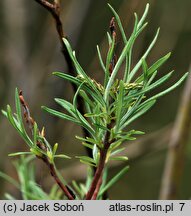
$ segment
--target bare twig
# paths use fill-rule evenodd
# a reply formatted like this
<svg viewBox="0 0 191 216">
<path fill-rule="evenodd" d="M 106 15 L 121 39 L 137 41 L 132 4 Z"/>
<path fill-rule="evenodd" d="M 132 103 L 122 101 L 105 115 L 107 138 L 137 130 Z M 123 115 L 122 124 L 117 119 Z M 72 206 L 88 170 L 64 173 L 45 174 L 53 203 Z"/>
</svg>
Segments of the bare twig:
<svg viewBox="0 0 191 216">
<path fill-rule="evenodd" d="M 64 185 L 60 179 L 57 174 L 55 165 L 54 163 L 50 163 L 49 159 L 44 155 L 40 156 L 37 156 L 37 158 L 38 158 L 45 162 L 49 169 L 51 174 L 55 181 L 62 190 L 64 194 L 69 198 L 67 199 L 73 200 L 74 198 L 72 194 L 71 194 L 67 188 L 68 187 Z M 31 117 L 29 108 L 22 94 L 22 91 L 20 91 L 19 96 L 20 102 L 23 108 L 24 112 L 24 117 L 26 121 L 26 123 L 31 131 L 32 135 L 33 134 L 33 130 L 35 122 L 33 118 Z M 37 144 L 39 148 L 46 152 L 47 150 L 47 148 L 45 144 L 41 140 L 37 140 Z M 42 136 L 44 136 L 44 128 L 41 133 L 40 131 L 39 134 Z"/>
<path fill-rule="evenodd" d="M 171 139 L 169 143 L 169 147 L 163 176 L 160 194 L 160 199 L 178 199 L 179 192 L 183 171 L 184 167 L 185 155 L 185 149 L 189 138 L 191 126 L 191 74 L 190 74 L 187 80 L 180 105 L 179 110 L 175 124 L 171 135 Z"/>
<path fill-rule="evenodd" d="M 63 41 L 63 38 L 66 38 L 66 34 L 65 36 L 62 25 L 62 22 L 60 18 L 60 1 L 53 0 L 55 1 L 52 3 L 51 3 L 46 0 L 34 0 L 38 3 L 51 13 L 55 21 L 56 28 L 59 38 L 62 49 L 62 52 L 64 56 L 65 57 L 69 72 L 71 75 L 75 76 L 75 74 L 73 64 L 70 57 L 66 47 Z"/>
</svg>

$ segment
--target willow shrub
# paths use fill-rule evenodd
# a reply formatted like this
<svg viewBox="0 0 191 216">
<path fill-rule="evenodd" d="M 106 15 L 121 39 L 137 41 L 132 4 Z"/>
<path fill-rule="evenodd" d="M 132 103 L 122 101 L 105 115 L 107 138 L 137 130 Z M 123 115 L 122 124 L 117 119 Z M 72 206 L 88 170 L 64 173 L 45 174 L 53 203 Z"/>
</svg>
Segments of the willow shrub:
<svg viewBox="0 0 191 216">
<path fill-rule="evenodd" d="M 113 160 L 122 161 L 128 161 L 127 155 L 121 156 L 125 148 L 121 145 L 127 141 L 136 139 L 136 136 L 145 133 L 134 129 L 129 130 L 131 123 L 148 111 L 154 105 L 158 99 L 176 88 L 186 79 L 187 73 L 182 76 L 175 84 L 164 90 L 152 95 L 153 89 L 157 88 L 167 81 L 172 76 L 173 70 L 157 80 L 156 77 L 158 70 L 170 57 L 170 52 L 159 59 L 151 65 L 148 65 L 146 60 L 150 52 L 156 43 L 159 33 L 159 29 L 145 52 L 135 65 L 131 64 L 134 43 L 147 25 L 145 21 L 149 8 L 148 3 L 140 20 L 135 12 L 135 21 L 133 30 L 129 38 L 126 37 L 120 18 L 114 9 L 109 5 L 114 16 L 111 20 L 110 27 L 110 33 L 107 33 L 109 47 L 106 58 L 104 60 L 98 45 L 97 47 L 98 57 L 104 76 L 103 83 L 99 83 L 88 75 L 81 66 L 77 59 L 76 55 L 67 39 L 63 38 L 67 50 L 76 70 L 77 76 L 72 76 L 68 74 L 60 72 L 53 72 L 55 76 L 68 81 L 76 85 L 77 89 L 71 103 L 61 98 L 55 98 L 55 102 L 59 104 L 67 112 L 60 112 L 45 106 L 41 108 L 48 113 L 64 120 L 70 121 L 84 128 L 91 135 L 88 137 L 81 137 L 76 134 L 76 138 L 81 141 L 82 145 L 92 150 L 92 156 L 76 156 L 80 162 L 85 164 L 89 167 L 86 182 L 82 184 L 74 181 L 69 186 L 56 168 L 55 162 L 55 158 L 69 159 L 69 156 L 62 154 L 57 154 L 58 143 L 52 146 L 45 137 L 44 129 L 40 130 L 36 122 L 31 116 L 28 106 L 21 92 L 16 89 L 15 95 L 16 113 L 14 113 L 9 105 L 3 113 L 10 123 L 17 131 L 29 148 L 30 152 L 19 152 L 10 154 L 9 156 L 15 156 L 22 155 L 19 161 L 15 164 L 20 181 L 17 182 L 1 172 L 1 175 L 16 186 L 22 193 L 23 199 L 103 199 L 104 193 L 122 177 L 130 168 L 126 166 L 111 179 L 107 180 L 107 169 L 108 163 Z M 51 174 L 54 178 L 56 183 L 60 188 L 53 186 L 49 193 L 43 191 L 35 182 L 35 174 L 32 168 L 33 164 L 33 159 L 36 157 L 43 160 L 49 168 Z M 120 31 L 123 41 L 124 47 L 120 53 L 115 54 L 116 40 L 116 32 L 115 21 Z M 82 97 L 86 110 L 85 116 L 78 110 L 77 97 Z M 122 79 L 117 78 L 119 71 L 124 73 Z M 26 126 L 30 128 L 30 132 L 27 133 Z M 7 198 L 12 198 L 12 196 L 7 194 Z"/>
</svg>

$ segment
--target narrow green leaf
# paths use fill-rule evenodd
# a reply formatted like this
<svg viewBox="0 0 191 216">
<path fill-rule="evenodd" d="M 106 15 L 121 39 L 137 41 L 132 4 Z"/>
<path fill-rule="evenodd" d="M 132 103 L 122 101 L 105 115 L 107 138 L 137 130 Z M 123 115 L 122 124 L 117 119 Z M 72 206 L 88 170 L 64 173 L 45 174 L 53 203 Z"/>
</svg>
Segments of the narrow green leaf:
<svg viewBox="0 0 191 216">
<path fill-rule="evenodd" d="M 110 146 L 109 150 L 112 151 L 117 148 L 122 144 L 122 140 L 118 140 L 114 142 L 110 145 Z"/>
<path fill-rule="evenodd" d="M 149 86 L 155 78 L 158 72 L 159 71 L 155 71 L 151 76 L 148 81 L 147 84 L 147 86 Z M 172 72 L 173 72 L 173 71 L 172 70 Z"/>
<path fill-rule="evenodd" d="M 81 141 L 85 141 L 86 143 L 87 139 L 86 138 L 78 136 L 75 136 L 75 138 Z"/>
<path fill-rule="evenodd" d="M 83 84 L 83 82 L 79 87 L 74 96 L 73 101 L 73 105 L 75 112 L 76 115 L 78 119 L 81 123 L 81 125 L 89 131 L 92 136 L 94 136 L 95 131 L 94 130 L 88 122 L 82 115 L 78 110 L 77 107 L 77 97 L 81 88 Z"/>
<path fill-rule="evenodd" d="M 33 144 L 33 143 L 30 139 L 27 134 L 23 133 L 21 127 L 19 123 L 13 116 L 11 108 L 8 104 L 7 107 L 7 114 L 6 116 L 11 124 L 17 131 L 23 139 L 27 144 L 30 148 Z"/>
<path fill-rule="evenodd" d="M 113 156 L 120 153 L 125 150 L 124 146 L 123 148 L 120 148 L 116 150 L 111 152 L 110 156 Z"/>
<path fill-rule="evenodd" d="M 115 157 L 110 157 L 109 160 L 120 161 L 127 161 L 128 159 L 128 157 L 124 156 L 119 156 Z"/>
<path fill-rule="evenodd" d="M 38 129 L 37 123 L 35 122 L 34 121 L 33 134 L 33 138 L 34 142 L 33 142 L 35 146 L 37 143 Z"/>
<path fill-rule="evenodd" d="M 153 40 L 146 51 L 138 62 L 130 73 L 129 77 L 127 81 L 129 83 L 141 66 L 142 64 L 142 59 L 146 59 L 146 58 L 154 46 L 157 40 L 159 34 L 160 28 L 158 28 L 158 29 L 155 36 Z"/>
<path fill-rule="evenodd" d="M 5 198 L 5 199 L 10 200 L 15 200 L 17 199 L 8 193 L 6 193 L 4 194 Z"/>
<path fill-rule="evenodd" d="M 121 118 L 121 114 L 123 105 L 124 91 L 124 84 L 122 80 L 121 79 L 119 86 L 119 92 L 117 97 L 116 112 L 116 132 L 118 132 L 120 122 Z"/>
<path fill-rule="evenodd" d="M 96 140 L 89 137 L 86 137 L 87 141 L 93 144 L 99 145 L 99 142 Z"/>
<path fill-rule="evenodd" d="M 98 164 L 99 158 L 99 152 L 96 144 L 94 144 L 93 149 L 93 158 L 96 164 Z"/>
<path fill-rule="evenodd" d="M 165 95 L 170 92 L 176 88 L 185 80 L 188 75 L 188 72 L 186 73 L 173 85 L 167 89 L 153 96 L 144 102 L 143 105 L 144 105 L 149 102 L 157 99 Z"/>
<path fill-rule="evenodd" d="M 148 74 L 149 76 L 154 73 L 157 69 L 158 71 L 158 68 L 162 66 L 169 58 L 171 54 L 170 52 L 155 62 L 148 70 Z"/>
<path fill-rule="evenodd" d="M 172 71 L 162 77 L 152 84 L 145 88 L 145 90 L 143 90 L 143 93 L 145 93 L 157 87 L 158 87 L 169 79 L 172 75 L 174 71 Z"/>
<path fill-rule="evenodd" d="M 8 115 L 7 117 L 7 112 L 5 110 L 1 110 L 2 113 L 7 119 Z"/>
<path fill-rule="evenodd" d="M 69 81 L 79 86 L 83 81 L 80 80 L 76 77 L 71 76 L 71 75 L 60 72 L 53 72 L 52 74 L 61 78 Z"/>
<path fill-rule="evenodd" d="M 59 158 L 66 159 L 70 159 L 72 158 L 68 156 L 63 154 L 58 154 L 60 155 L 54 155 L 54 158 Z"/>
<path fill-rule="evenodd" d="M 122 125 L 120 129 L 124 128 L 136 119 L 144 114 L 155 104 L 156 100 L 153 99 L 153 100 L 146 102 L 148 103 L 143 103 L 139 108 L 133 115 L 133 116 Z"/>
<path fill-rule="evenodd" d="M 8 104 L 7 106 L 7 115 L 8 119 L 12 125 L 13 127 L 14 125 L 15 129 L 16 129 L 20 132 L 18 133 L 21 133 L 21 130 L 20 129 L 15 122 L 15 120 L 14 120 L 11 108 Z"/>
<path fill-rule="evenodd" d="M 81 159 L 80 158 L 80 162 L 86 164 L 86 165 L 96 167 L 95 163 L 91 163 L 85 160 Z"/>
<path fill-rule="evenodd" d="M 72 104 L 69 102 L 63 99 L 57 98 L 55 98 L 55 101 L 61 106 L 65 109 L 66 109 L 68 113 L 70 113 L 75 119 L 76 117 L 76 116 L 74 112 L 74 108 Z"/>
<path fill-rule="evenodd" d="M 114 15 L 120 30 L 124 43 L 125 45 L 127 42 L 127 40 L 125 32 L 122 24 L 119 16 L 112 6 L 108 3 L 108 5 Z"/>
<path fill-rule="evenodd" d="M 126 63 L 124 77 L 123 79 L 125 83 L 128 79 L 131 68 L 132 56 L 132 49 L 130 49 L 129 53 L 126 57 Z"/>
<path fill-rule="evenodd" d="M 144 135 L 146 133 L 142 131 L 133 130 L 129 132 L 131 133 L 129 134 L 136 135 Z"/>
<path fill-rule="evenodd" d="M 87 162 L 95 164 L 95 163 L 94 159 L 91 158 L 87 156 L 77 156 L 75 157 L 81 160 L 86 161 L 87 161 Z"/>
<path fill-rule="evenodd" d="M 138 107 L 141 102 L 143 98 L 143 95 L 141 95 L 137 97 L 132 106 L 129 106 L 127 111 L 123 116 L 121 119 L 120 123 L 120 127 L 125 124 L 125 123 L 129 117 L 133 115 L 138 108 Z"/>
<path fill-rule="evenodd" d="M 22 115 L 20 103 L 19 94 L 18 90 L 16 87 L 15 94 L 15 98 L 16 110 L 18 118 L 20 124 L 22 129 L 24 130 L 23 120 L 22 119 Z"/>
<path fill-rule="evenodd" d="M 125 70 L 124 77 L 123 79 L 125 83 L 127 82 L 130 72 L 131 68 L 132 56 L 133 49 L 133 45 L 132 45 L 129 51 L 126 56 L 126 65 Z M 138 17 L 136 13 L 134 13 L 135 19 L 134 29 L 133 32 L 135 32 L 137 28 L 138 21 Z"/>
<path fill-rule="evenodd" d="M 17 115 L 18 121 L 18 123 L 16 123 L 18 128 L 20 128 L 20 130 L 22 134 L 22 136 L 26 143 L 27 141 L 28 145 L 30 142 L 30 146 L 32 144 L 30 138 L 28 136 L 24 126 L 22 115 L 21 106 L 20 102 L 18 89 L 16 87 L 15 94 L 15 102 Z"/>
<path fill-rule="evenodd" d="M 138 29 L 142 26 L 147 16 L 149 9 L 149 4 L 147 3 L 145 10 L 137 26 Z"/>
<path fill-rule="evenodd" d="M 8 154 L 8 156 L 13 157 L 14 156 L 27 155 L 32 155 L 32 152 L 18 152 L 14 153 Z"/>
<path fill-rule="evenodd" d="M 55 143 L 53 149 L 53 155 L 55 155 L 57 151 L 58 147 L 58 143 Z"/>
<path fill-rule="evenodd" d="M 116 182 L 128 172 L 129 168 L 129 166 L 127 166 L 125 167 L 111 179 L 105 186 L 101 191 L 100 189 L 99 196 L 100 196 L 104 194 L 109 188 L 115 184 L 116 184 Z"/>
<path fill-rule="evenodd" d="M 147 84 L 148 78 L 148 66 L 145 60 L 146 59 L 142 59 L 142 63 L 143 73 L 144 80 L 143 78 L 145 84 L 146 82 Z"/>
<path fill-rule="evenodd" d="M 169 53 L 167 54 L 158 60 L 148 69 L 147 70 L 147 76 L 150 76 L 164 64 L 169 58 L 171 54 L 172 53 Z M 142 82 L 140 81 L 144 80 L 144 75 L 141 75 L 137 80 L 137 82 Z"/>
<path fill-rule="evenodd" d="M 111 45 L 112 43 L 112 39 L 109 33 L 110 32 L 107 32 L 108 44 Z"/>
<path fill-rule="evenodd" d="M 44 106 L 42 106 L 42 109 L 51 114 L 52 115 L 59 117 L 59 118 L 74 122 L 74 123 L 82 125 L 81 124 L 79 121 L 72 117 L 63 113 L 57 111 Z"/>
<path fill-rule="evenodd" d="M 132 94 L 127 98 L 133 97 L 131 98 L 136 97 L 138 97 L 136 96 L 142 95 L 158 87 L 169 79 L 172 75 L 172 73 L 175 71 L 172 71 L 162 77 L 152 84 L 150 86 L 149 84 L 151 80 L 149 80 L 146 87 L 142 90 L 137 92 L 137 93 Z"/>
<path fill-rule="evenodd" d="M 95 106 L 91 99 L 90 99 L 84 90 L 80 90 L 80 95 L 84 100 L 85 102 L 89 104 L 89 106 L 94 107 Z"/>
<path fill-rule="evenodd" d="M 82 142 L 82 145 L 93 150 L 93 146 L 95 146 L 93 144 L 89 144 L 85 142 Z"/>
<path fill-rule="evenodd" d="M 100 64 L 104 72 L 105 74 L 106 72 L 106 68 L 103 62 L 103 61 L 100 50 L 98 44 L 97 46 L 97 50 Z"/>
<path fill-rule="evenodd" d="M 106 112 L 103 112 L 99 113 L 87 113 L 83 116 L 88 117 L 103 117 L 107 115 L 107 113 Z"/>
</svg>

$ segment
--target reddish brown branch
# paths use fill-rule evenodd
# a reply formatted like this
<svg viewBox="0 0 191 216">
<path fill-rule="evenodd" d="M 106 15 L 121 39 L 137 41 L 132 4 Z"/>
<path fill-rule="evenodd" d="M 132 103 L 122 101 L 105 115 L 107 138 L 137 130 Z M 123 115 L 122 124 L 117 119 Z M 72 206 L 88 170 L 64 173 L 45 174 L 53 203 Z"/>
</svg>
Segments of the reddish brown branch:
<svg viewBox="0 0 191 216">
<path fill-rule="evenodd" d="M 105 164 L 106 157 L 107 153 L 107 149 L 106 151 L 105 149 L 101 151 L 100 154 L 100 161 L 97 169 L 96 170 L 93 181 L 92 182 L 91 186 L 86 196 L 86 200 L 88 200 L 92 199 L 92 197 L 99 181 L 101 175 L 102 175 Z"/>
<path fill-rule="evenodd" d="M 102 184 L 102 176 L 101 176 L 97 184 L 96 188 L 92 197 L 91 200 L 96 200 L 101 186 Z"/>
<path fill-rule="evenodd" d="M 75 75 L 73 63 L 72 62 L 66 47 L 63 41 L 63 38 L 66 38 L 66 34 L 65 36 L 62 25 L 62 22 L 60 18 L 60 5 L 59 1 L 54 1 L 54 3 L 50 3 L 46 0 L 34 0 L 38 3 L 51 13 L 51 14 L 55 21 L 55 24 L 56 28 L 59 38 L 62 49 L 62 52 L 64 56 L 65 57 L 69 72 L 71 75 Z"/>
<path fill-rule="evenodd" d="M 58 176 L 55 168 L 55 165 L 51 163 L 46 159 L 42 160 L 46 163 L 49 168 L 51 174 L 55 181 L 67 197 L 69 200 L 73 200 L 75 199 L 75 195 L 70 193 L 70 192 L 67 187 L 67 186 L 64 185 Z"/>
<path fill-rule="evenodd" d="M 50 162 L 46 155 L 41 155 L 43 156 L 37 156 L 37 158 L 38 158 L 45 162 L 49 169 L 51 174 L 55 181 L 62 190 L 64 194 L 69 198 L 67 199 L 73 200 L 75 197 L 71 194 L 67 188 L 68 187 L 64 185 L 60 179 L 57 174 L 56 169 L 54 164 Z M 22 94 L 22 91 L 20 91 L 19 94 L 20 104 L 22 105 L 24 112 L 23 110 L 25 121 L 26 119 L 26 124 L 27 124 L 31 132 L 31 134 L 33 134 L 33 130 L 35 122 L 33 118 L 31 117 L 29 107 L 26 102 Z M 46 146 L 43 142 L 42 140 L 37 140 L 37 144 L 40 149 L 46 152 L 47 151 L 47 147 Z M 44 128 L 41 133 L 39 131 L 39 135 L 40 135 L 44 137 Z"/>
<path fill-rule="evenodd" d="M 110 132 L 109 132 L 112 126 L 111 125 L 111 124 L 107 127 L 108 129 L 105 136 L 103 144 L 103 148 L 101 149 L 100 150 L 100 160 L 97 168 L 92 182 L 89 190 L 86 196 L 87 201 L 88 200 L 92 199 L 94 193 L 100 180 L 101 176 L 102 176 L 105 165 L 107 154 L 108 150 L 110 146 L 113 141 L 114 140 L 109 141 L 110 137 Z"/>
</svg>

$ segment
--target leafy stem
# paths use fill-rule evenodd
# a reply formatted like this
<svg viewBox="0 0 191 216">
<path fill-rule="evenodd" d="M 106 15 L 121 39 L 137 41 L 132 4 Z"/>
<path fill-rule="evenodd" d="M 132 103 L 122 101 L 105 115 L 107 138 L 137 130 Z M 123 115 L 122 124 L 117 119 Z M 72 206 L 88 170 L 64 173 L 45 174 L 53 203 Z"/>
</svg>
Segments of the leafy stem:
<svg viewBox="0 0 191 216">
<path fill-rule="evenodd" d="M 61 156 L 64 158 L 69 158 L 68 156 L 64 155 L 56 155 L 58 144 L 55 144 L 53 150 L 52 148 L 48 142 L 45 137 L 45 131 L 44 127 L 40 132 L 37 124 L 31 115 L 29 107 L 23 96 L 22 91 L 18 92 L 17 88 L 15 93 L 16 109 L 16 117 L 14 117 L 11 110 L 9 106 L 7 108 L 7 112 L 3 111 L 3 113 L 8 119 L 11 123 L 18 131 L 23 139 L 27 142 L 30 148 L 30 152 L 20 152 L 11 154 L 8 156 L 14 156 L 28 154 L 32 154 L 43 161 L 48 167 L 52 176 L 65 195 L 70 199 L 74 199 L 75 198 L 70 192 L 65 184 L 63 183 L 56 170 L 56 165 L 55 167 L 54 158 L 57 157 Z M 26 131 L 22 116 L 21 105 L 23 109 L 23 113 L 26 124 L 28 127 L 30 131 L 31 135 L 28 135 Z"/>
</svg>

